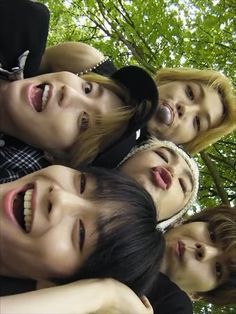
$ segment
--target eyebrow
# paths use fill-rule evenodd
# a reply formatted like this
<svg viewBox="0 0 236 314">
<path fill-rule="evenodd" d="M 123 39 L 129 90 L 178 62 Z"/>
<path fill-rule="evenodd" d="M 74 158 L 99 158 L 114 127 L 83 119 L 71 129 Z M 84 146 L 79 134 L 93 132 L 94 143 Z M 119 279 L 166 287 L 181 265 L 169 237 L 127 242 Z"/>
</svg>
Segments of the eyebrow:
<svg viewBox="0 0 236 314">
<path fill-rule="evenodd" d="M 202 85 L 203 84 L 201 84 L 198 82 L 192 82 L 196 85 L 197 85 L 200 91 L 200 97 L 203 98 L 205 97 L 205 91 Z"/>
<path fill-rule="evenodd" d="M 179 158 L 179 156 L 175 151 L 168 147 L 163 146 L 160 148 L 163 148 L 169 152 L 172 157 L 173 157 L 175 161 Z"/>
<path fill-rule="evenodd" d="M 189 172 L 191 171 L 185 170 L 184 173 L 189 179 L 191 183 L 191 191 L 193 191 L 193 186 L 194 184 L 192 174 Z"/>
<path fill-rule="evenodd" d="M 193 178 L 191 172 L 186 169 L 184 171 L 184 175 L 186 175 L 189 179 L 191 183 L 191 192 L 193 189 L 193 184 L 194 186 Z M 167 150 L 171 155 L 174 159 L 174 160 L 178 160 L 178 159 L 180 156 L 173 150 L 167 147 L 161 147 Z"/>
<path fill-rule="evenodd" d="M 96 85 L 95 96 L 98 97 L 102 95 L 104 91 L 104 87 L 100 84 L 95 82 L 92 82 L 96 84 L 95 87 Z"/>
</svg>

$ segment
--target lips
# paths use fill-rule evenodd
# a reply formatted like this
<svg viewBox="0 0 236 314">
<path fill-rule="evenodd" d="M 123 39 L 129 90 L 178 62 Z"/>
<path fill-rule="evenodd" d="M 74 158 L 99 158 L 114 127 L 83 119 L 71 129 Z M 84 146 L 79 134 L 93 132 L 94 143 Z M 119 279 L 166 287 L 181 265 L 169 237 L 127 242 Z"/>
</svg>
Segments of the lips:
<svg viewBox="0 0 236 314">
<path fill-rule="evenodd" d="M 155 185 L 163 190 L 167 190 L 170 186 L 172 182 L 172 177 L 170 173 L 165 167 L 157 166 L 158 167 L 153 167 L 151 170 L 152 175 L 152 179 Z"/>
<path fill-rule="evenodd" d="M 169 126 L 170 125 L 173 123 L 174 119 L 174 114 L 173 110 L 169 104 L 165 102 L 160 102 L 160 104 L 156 112 L 156 119 L 162 123 L 163 123 Z"/>
<path fill-rule="evenodd" d="M 33 210 L 34 206 L 35 192 L 34 184 L 29 184 L 21 188 L 12 190 L 7 193 L 4 198 L 4 211 L 7 217 L 18 227 L 22 229 L 26 233 L 30 232 L 31 227 L 32 223 Z"/>
<path fill-rule="evenodd" d="M 184 254 L 185 250 L 185 244 L 180 240 L 179 239 L 176 245 L 175 252 L 176 253 L 178 257 L 182 258 Z"/>
<path fill-rule="evenodd" d="M 34 86 L 30 86 L 29 91 L 29 100 L 32 107 L 38 112 L 42 112 L 45 108 L 46 103 L 48 102 L 49 96 L 50 88 L 48 84 L 39 84 L 41 85 Z"/>
</svg>

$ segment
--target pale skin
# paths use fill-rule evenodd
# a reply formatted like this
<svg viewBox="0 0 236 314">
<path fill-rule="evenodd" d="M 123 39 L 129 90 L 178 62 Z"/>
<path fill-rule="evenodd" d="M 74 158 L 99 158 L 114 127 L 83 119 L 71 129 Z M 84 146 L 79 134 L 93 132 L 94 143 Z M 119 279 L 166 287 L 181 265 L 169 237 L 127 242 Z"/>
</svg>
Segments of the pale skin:
<svg viewBox="0 0 236 314">
<path fill-rule="evenodd" d="M 87 313 L 125 313 L 129 314 L 133 313 L 144 314 L 153 313 L 153 309 L 146 298 L 140 299 L 128 288 L 125 285 L 110 279 L 104 280 L 91 280 L 81 281 L 58 287 L 49 288 L 14 296 L 3 297 L 1 301 L 2 308 L 6 314 L 17 314 L 24 313 L 29 314 L 36 313 L 34 309 L 36 304 L 40 301 L 42 314 L 48 314 L 52 312 L 63 313 L 88 314 Z M 183 290 L 190 295 L 196 294 L 201 291 L 208 291 L 214 289 L 226 279 L 226 272 L 225 255 L 218 244 L 214 241 L 214 233 L 208 229 L 208 224 L 204 222 L 195 222 L 184 225 L 181 225 L 168 231 L 166 235 L 167 246 L 164 260 L 161 266 L 161 271 L 165 274 Z M 58 309 L 58 300 L 63 297 L 63 304 Z M 91 297 L 93 301 L 91 305 Z"/>
<path fill-rule="evenodd" d="M 209 129 L 217 127 L 222 122 L 224 108 L 219 94 L 215 89 L 199 82 L 187 81 L 174 81 L 158 86 L 159 92 L 159 106 L 156 112 L 148 123 L 148 129 L 151 134 L 161 139 L 169 140 L 177 144 L 187 143 L 198 136 L 201 133 Z"/>
<path fill-rule="evenodd" d="M 123 101 L 119 97 L 109 90 L 94 82 L 88 82 L 70 72 L 59 72 L 42 75 L 27 79 L 10 82 L 0 80 L 0 131 L 7 134 L 18 138 L 31 145 L 51 153 L 54 155 L 56 151 L 59 154 L 71 148 L 78 139 L 80 135 L 88 129 L 96 127 L 95 117 L 99 115 L 104 115 L 124 105 Z"/>
<path fill-rule="evenodd" d="M 99 211 L 96 202 L 89 200 L 89 195 L 93 191 L 95 183 L 93 178 L 72 169 L 61 166 L 52 166 L 10 183 L 2 185 L 0 192 L 1 240 L 5 242 L 1 250 L 1 275 L 21 278 L 29 276 L 34 279 L 68 275 L 73 273 L 90 253 L 93 248 L 97 238 L 95 221 Z M 16 296 L 5 297 L 1 299 L 1 307 L 4 313 L 37 313 L 38 309 L 34 304 L 40 302 L 40 313 L 115 313 L 132 313 L 149 314 L 153 313 L 150 305 L 146 298 L 140 299 L 134 292 L 124 285 L 111 279 L 104 280 L 87 280 L 64 286 L 36 291 Z M 20 222 L 14 205 L 15 200 L 20 201 L 19 194 L 26 189 L 23 201 L 32 203 L 30 210 L 33 214 L 30 221 L 26 218 L 29 214 L 24 213 L 26 232 Z M 103 212 L 112 208 L 116 211 L 117 206 L 109 201 L 109 209 L 100 202 L 100 206 Z M 33 190 L 31 200 L 27 200 L 26 194 L 29 190 Z M 41 288 L 45 285 L 45 281 L 39 281 Z M 58 299 L 63 299 L 63 305 L 59 304 Z M 92 296 L 93 302 L 88 301 Z"/>
<path fill-rule="evenodd" d="M 23 294 L 6 297 L 1 298 L 1 309 L 6 314 L 18 314 L 22 313 L 27 314 L 38 314 L 38 309 L 36 304 L 40 304 L 40 314 L 46 314 L 56 313 L 59 314 L 102 314 L 106 313 L 113 314 L 131 314 L 135 313 L 140 314 L 153 314 L 153 310 L 147 298 L 143 297 L 141 300 L 133 291 L 123 284 L 112 279 L 108 279 L 100 280 L 92 279 L 90 280 L 84 280 L 66 285 L 57 287 L 30 292 Z M 58 302 L 58 300 L 62 300 L 62 302 Z"/>
<path fill-rule="evenodd" d="M 223 105 L 219 93 L 211 87 L 196 81 L 173 81 L 158 86 L 159 96 L 159 105 L 156 113 L 148 123 L 148 130 L 151 135 L 163 140 L 169 140 L 177 144 L 183 144 L 189 142 L 208 129 L 216 127 L 223 121 Z M 76 73 L 91 68 L 105 58 L 96 48 L 76 42 L 68 42 L 46 49 L 44 57 L 42 67 L 43 71 L 55 71 L 68 70 Z"/>
<path fill-rule="evenodd" d="M 37 279 L 39 270 L 41 270 L 40 277 L 54 275 L 53 264 L 55 267 L 54 252 L 49 244 L 55 245 L 55 234 L 57 239 L 61 237 L 60 241 L 62 245 L 57 247 L 57 271 L 59 275 L 59 256 L 62 263 L 65 259 L 59 252 L 63 253 L 63 247 L 70 247 L 70 242 L 74 243 L 73 234 L 75 223 L 82 220 L 87 230 L 87 236 L 84 243 L 81 258 L 89 252 L 89 243 L 94 240 L 94 230 L 91 234 L 89 229 L 93 228 L 94 222 L 90 228 L 91 217 L 96 217 L 98 210 L 95 209 L 95 205 L 90 203 L 86 196 L 93 187 L 93 181 L 89 181 L 84 185 L 80 172 L 60 166 L 51 166 L 49 172 L 41 169 L 40 175 L 30 175 L 19 180 L 20 186 L 35 182 L 40 199 L 35 198 L 37 204 L 41 205 L 41 211 L 37 210 L 34 216 L 39 218 L 33 221 L 32 226 L 33 237 L 28 233 L 22 232 L 13 217 L 9 208 L 9 200 L 13 195 L 11 191 L 18 191 L 17 181 L 2 186 L 0 199 L 3 205 L 1 221 L 1 240 L 8 241 L 7 254 L 2 254 L 1 266 L 6 265 L 1 270 L 1 274 L 16 277 L 27 276 L 30 270 L 31 278 Z M 167 245 L 163 262 L 160 270 L 165 274 L 188 294 L 215 289 L 225 279 L 226 273 L 224 254 L 219 246 L 214 240 L 214 235 L 208 228 L 208 224 L 204 222 L 194 222 L 170 229 L 165 235 Z M 113 280 L 103 281 L 97 281 L 85 281 L 46 290 L 24 294 L 22 298 L 27 298 L 27 306 L 30 310 L 41 298 L 42 306 L 42 313 L 52 313 L 58 305 L 56 301 L 64 293 L 65 300 L 69 302 L 65 304 L 67 309 L 66 313 L 100 313 L 97 308 L 102 308 L 101 313 L 107 313 L 103 310 L 109 308 L 108 313 L 153 313 L 147 299 L 141 301 L 129 288 Z M 26 303 L 22 301 L 21 296 L 2 297 L 2 306 L 6 309 L 5 313 L 32 313 L 26 311 Z M 74 265 L 79 265 L 76 257 L 80 249 L 73 246 L 69 251 L 64 252 L 67 258 L 70 253 L 70 260 L 74 260 Z M 47 264 L 42 260 L 39 264 L 39 258 L 44 251 L 47 255 Z M 98 289 L 99 292 L 91 305 L 91 297 Z M 78 297 L 79 291 L 84 288 L 80 304 Z M 48 202 L 45 197 L 52 202 L 52 209 L 48 210 Z M 49 273 L 45 268 L 52 259 L 52 264 L 48 269 Z M 25 273 L 23 265 L 28 265 Z M 33 257 L 33 254 L 37 259 L 32 263 Z M 60 174 L 63 175 L 63 181 L 60 180 Z M 70 265 L 68 271 L 74 270 Z M 40 255 L 37 254 L 37 250 L 41 250 Z M 24 244 L 24 249 L 18 245 Z M 41 241 L 45 241 L 42 248 Z M 22 267 L 18 267 L 20 260 Z M 61 313 L 65 311 L 62 306 Z M 87 307 L 89 311 L 83 311 Z M 38 249 L 34 250 L 37 244 Z M 3 263 L 6 258 L 7 263 Z"/>
<path fill-rule="evenodd" d="M 157 213 L 159 220 L 164 220 L 179 212 L 188 202 L 192 192 L 193 186 L 193 175 L 188 165 L 184 159 L 171 149 L 164 147 L 163 148 L 160 143 L 150 149 L 140 151 L 136 153 L 130 158 L 122 164 L 119 170 L 134 179 L 140 184 L 149 192 L 153 199 L 157 209 Z"/>
</svg>

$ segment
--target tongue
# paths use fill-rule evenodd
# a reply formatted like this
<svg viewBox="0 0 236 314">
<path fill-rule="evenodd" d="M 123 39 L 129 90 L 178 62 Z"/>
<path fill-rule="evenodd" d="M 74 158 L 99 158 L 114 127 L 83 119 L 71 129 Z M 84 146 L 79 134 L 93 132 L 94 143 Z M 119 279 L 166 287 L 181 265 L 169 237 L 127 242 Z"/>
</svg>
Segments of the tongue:
<svg viewBox="0 0 236 314">
<path fill-rule="evenodd" d="M 37 112 L 41 112 L 42 108 L 42 103 L 43 89 L 40 88 L 35 86 L 35 87 L 32 88 L 30 98 L 31 98 L 31 102 L 33 106 Z"/>
<path fill-rule="evenodd" d="M 14 198 L 13 207 L 13 212 L 16 219 L 16 220 L 20 226 L 24 229 L 25 229 L 24 218 L 24 212 L 23 214 L 24 208 L 24 193 L 18 193 L 15 199 Z"/>
<path fill-rule="evenodd" d="M 163 179 L 161 175 L 161 173 L 158 168 L 156 168 L 152 170 L 154 179 L 156 186 L 160 187 L 162 190 L 166 190 L 167 186 L 167 185 Z"/>
<path fill-rule="evenodd" d="M 169 125 L 173 122 L 173 118 L 171 110 L 168 106 L 162 105 L 160 105 L 157 110 L 157 111 L 156 115 L 158 120 L 165 124 Z"/>
</svg>

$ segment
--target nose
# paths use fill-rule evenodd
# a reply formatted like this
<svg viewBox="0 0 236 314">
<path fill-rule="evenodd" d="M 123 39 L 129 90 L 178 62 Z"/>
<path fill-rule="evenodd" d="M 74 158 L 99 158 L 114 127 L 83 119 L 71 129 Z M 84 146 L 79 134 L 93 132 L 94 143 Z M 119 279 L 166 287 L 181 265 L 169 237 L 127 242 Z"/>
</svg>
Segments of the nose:
<svg viewBox="0 0 236 314">
<path fill-rule="evenodd" d="M 179 118 L 182 118 L 186 116 L 186 114 L 191 113 L 196 111 L 196 107 L 192 104 L 190 105 L 183 103 L 177 103 L 176 106 L 176 110 Z"/>
<path fill-rule="evenodd" d="M 203 243 L 195 243 L 195 253 L 196 259 L 200 261 L 204 261 L 212 259 L 218 256 L 219 255 L 219 251 L 217 247 Z"/>
<path fill-rule="evenodd" d="M 47 200 L 47 212 L 48 218 L 51 223 L 55 224 L 59 222 L 63 219 L 64 216 L 72 215 L 75 211 L 73 204 L 70 203 L 74 201 L 69 199 L 72 197 L 73 198 L 71 195 L 58 187 L 52 186 L 49 189 Z"/>
<path fill-rule="evenodd" d="M 83 106 L 87 106 L 91 103 L 88 101 L 88 97 L 74 88 L 71 87 L 67 85 L 64 85 L 61 91 L 61 95 L 59 103 L 61 107 L 66 108 L 80 108 Z"/>
<path fill-rule="evenodd" d="M 169 165 L 165 167 L 168 171 L 171 176 L 171 180 L 172 179 L 175 173 L 175 167 L 174 167 L 170 165 Z"/>
</svg>

